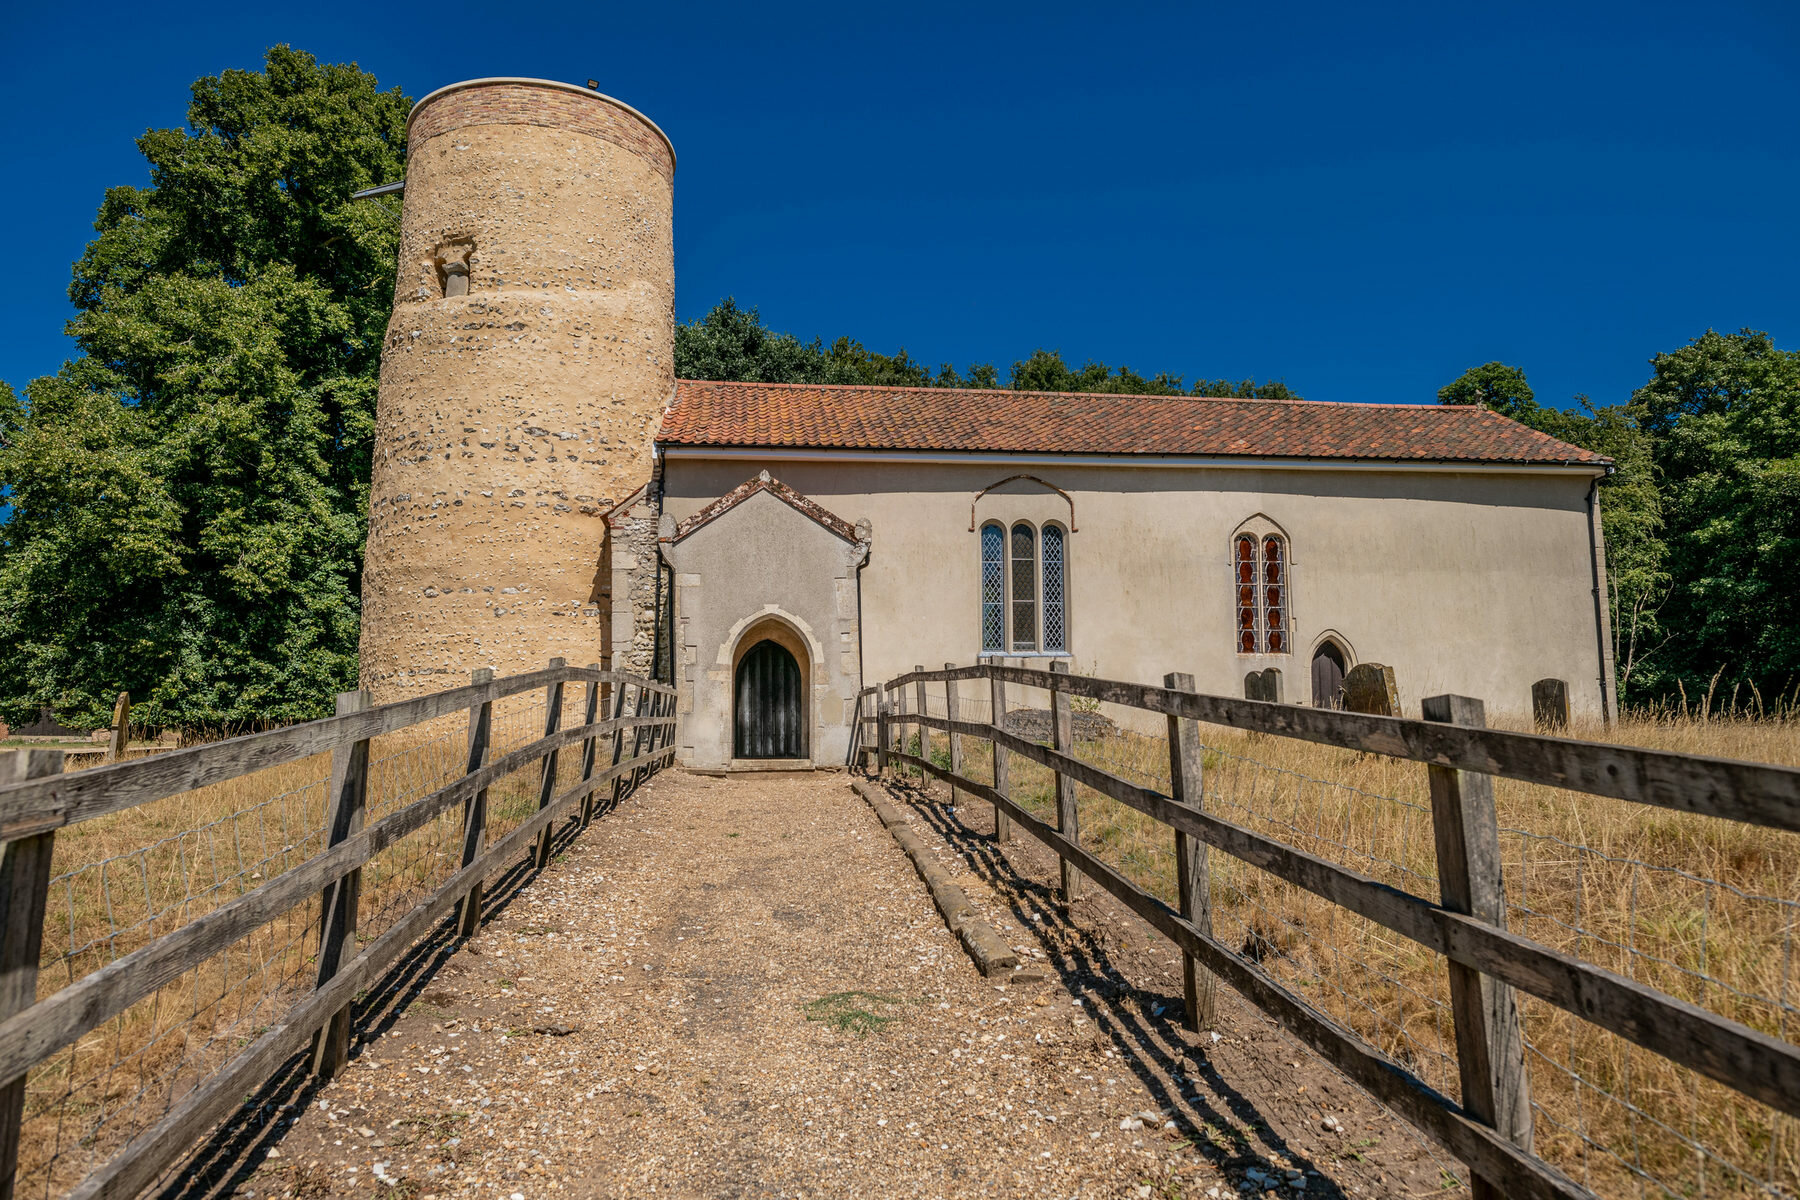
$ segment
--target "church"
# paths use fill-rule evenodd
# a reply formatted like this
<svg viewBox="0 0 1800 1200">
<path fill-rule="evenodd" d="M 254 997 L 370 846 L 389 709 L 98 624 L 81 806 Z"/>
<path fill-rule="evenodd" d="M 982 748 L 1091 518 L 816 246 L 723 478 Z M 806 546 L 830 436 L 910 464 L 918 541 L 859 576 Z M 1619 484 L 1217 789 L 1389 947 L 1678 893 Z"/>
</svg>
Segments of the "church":
<svg viewBox="0 0 1800 1200">
<path fill-rule="evenodd" d="M 1346 672 L 1361 662 L 1392 667 L 1404 716 L 1426 696 L 1451 691 L 1484 699 L 1491 714 L 1529 712 L 1534 681 L 1561 678 L 1576 716 L 1611 717 L 1615 704 L 1597 483 L 1611 463 L 1481 408 L 680 380 L 674 378 L 673 144 L 649 118 L 592 87 L 501 77 L 451 85 L 422 98 L 409 117 L 396 305 L 384 347 L 364 589 L 363 682 L 382 702 L 458 685 L 478 666 L 510 675 L 558 657 L 652 672 L 678 687 L 679 760 L 706 769 L 846 762 L 861 688 L 914 668 L 1000 659 L 1143 683 L 1187 671 L 1203 691 L 1305 704 L 1338 705 Z"/>
</svg>

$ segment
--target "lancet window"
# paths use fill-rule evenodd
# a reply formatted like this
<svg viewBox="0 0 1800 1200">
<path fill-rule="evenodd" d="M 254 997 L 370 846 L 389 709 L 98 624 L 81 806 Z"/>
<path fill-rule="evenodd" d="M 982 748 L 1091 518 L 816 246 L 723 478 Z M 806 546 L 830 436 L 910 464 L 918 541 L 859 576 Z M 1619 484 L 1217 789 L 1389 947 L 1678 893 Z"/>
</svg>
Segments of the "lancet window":
<svg viewBox="0 0 1800 1200">
<path fill-rule="evenodd" d="M 1042 529 L 1042 648 L 1046 653 L 1066 650 L 1064 531 L 1059 525 L 1047 524 Z"/>
<path fill-rule="evenodd" d="M 990 523 L 981 528 L 982 651 L 989 653 L 1002 653 L 1005 648 L 1006 611 L 1005 586 L 1005 533 L 1000 525 Z"/>
<path fill-rule="evenodd" d="M 1284 537 L 1271 533 L 1259 537 L 1249 533 L 1242 533 L 1233 538 L 1232 551 L 1235 626 L 1234 635 L 1238 652 L 1244 654 L 1286 654 L 1291 652 L 1289 623 L 1291 575 L 1288 552 Z"/>
</svg>

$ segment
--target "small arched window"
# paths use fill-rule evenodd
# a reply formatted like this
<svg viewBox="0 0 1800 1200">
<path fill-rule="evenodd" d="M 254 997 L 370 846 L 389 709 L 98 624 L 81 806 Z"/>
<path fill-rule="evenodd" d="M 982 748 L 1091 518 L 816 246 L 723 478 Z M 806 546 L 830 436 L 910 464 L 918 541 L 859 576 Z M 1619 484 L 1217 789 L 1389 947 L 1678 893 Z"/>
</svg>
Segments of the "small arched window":
<svg viewBox="0 0 1800 1200">
<path fill-rule="evenodd" d="M 984 652 L 1002 653 L 1005 649 L 1005 530 L 997 522 L 983 525 L 981 532 L 981 645 Z"/>
<path fill-rule="evenodd" d="M 1065 609 L 1065 589 L 1066 577 L 1064 559 L 1065 534 L 1059 525 L 1049 524 L 1042 529 L 1042 602 L 1043 612 L 1042 649 L 1046 652 L 1059 652 L 1067 649 Z"/>
<path fill-rule="evenodd" d="M 1284 538 L 1274 532 L 1260 537 L 1244 532 L 1233 538 L 1232 560 L 1236 648 L 1242 654 L 1286 654 L 1291 652 L 1289 624 L 1291 569 Z"/>
<path fill-rule="evenodd" d="M 1027 523 L 1021 522 L 1014 525 L 1011 532 L 1011 574 L 1012 650 L 1029 652 L 1037 650 L 1037 567 L 1035 530 Z"/>
</svg>

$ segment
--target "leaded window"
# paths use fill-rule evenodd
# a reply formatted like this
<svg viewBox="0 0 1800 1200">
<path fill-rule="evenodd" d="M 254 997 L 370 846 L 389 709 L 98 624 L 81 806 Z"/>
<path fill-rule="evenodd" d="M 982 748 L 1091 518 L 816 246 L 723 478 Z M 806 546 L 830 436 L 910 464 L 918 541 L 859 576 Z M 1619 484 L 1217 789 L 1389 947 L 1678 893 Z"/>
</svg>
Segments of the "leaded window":
<svg viewBox="0 0 1800 1200">
<path fill-rule="evenodd" d="M 1012 647 L 1014 651 L 1032 652 L 1038 649 L 1037 635 L 1036 542 L 1035 530 L 1028 524 L 1021 522 L 1013 526 L 1011 533 L 1011 575 Z"/>
<path fill-rule="evenodd" d="M 1047 652 L 1059 652 L 1067 649 L 1065 610 L 1064 532 L 1061 527 L 1051 524 L 1042 529 L 1042 588 L 1043 628 L 1042 649 Z"/>
<path fill-rule="evenodd" d="M 1274 535 L 1268 535 L 1263 540 L 1263 628 L 1266 650 L 1271 654 L 1287 653 L 1286 591 L 1287 587 L 1284 545 L 1282 539 Z"/>
<path fill-rule="evenodd" d="M 1067 527 L 1053 523 L 1038 527 L 1022 521 L 1009 526 L 994 520 L 980 528 L 981 582 L 981 645 L 983 654 L 1068 654 L 1069 632 L 1067 607 L 1069 537 Z"/>
<path fill-rule="evenodd" d="M 999 524 L 986 524 L 981 529 L 982 648 L 984 652 L 1003 652 L 1005 648 L 1005 531 Z"/>
<path fill-rule="evenodd" d="M 1240 653 L 1257 653 L 1260 649 L 1256 597 L 1258 581 L 1257 544 L 1255 537 L 1244 535 L 1235 539 L 1234 562 L 1236 605 L 1237 646 Z"/>
<path fill-rule="evenodd" d="M 1239 653 L 1289 654 L 1288 617 L 1291 582 L 1285 540 L 1272 533 L 1261 538 L 1245 533 L 1233 538 L 1232 564 L 1235 601 L 1235 639 Z"/>
</svg>

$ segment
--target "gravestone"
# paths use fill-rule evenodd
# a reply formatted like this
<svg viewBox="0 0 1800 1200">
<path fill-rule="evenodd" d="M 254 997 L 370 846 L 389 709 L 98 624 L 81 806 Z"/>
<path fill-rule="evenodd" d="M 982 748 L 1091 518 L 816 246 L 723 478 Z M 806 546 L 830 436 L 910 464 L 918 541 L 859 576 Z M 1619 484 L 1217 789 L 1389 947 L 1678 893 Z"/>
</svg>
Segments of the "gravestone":
<svg viewBox="0 0 1800 1200">
<path fill-rule="evenodd" d="M 1535 723 L 1540 730 L 1562 730 L 1568 727 L 1570 717 L 1567 684 L 1562 679 L 1546 678 L 1535 682 L 1531 688 L 1532 706 Z"/>
<path fill-rule="evenodd" d="M 1377 663 L 1363 663 L 1354 667 L 1346 674 L 1344 682 L 1344 710 L 1372 715 L 1395 716 L 1401 715 L 1394 670 L 1390 667 Z"/>
<path fill-rule="evenodd" d="M 1244 694 L 1246 699 L 1277 703 L 1281 703 L 1281 674 L 1278 668 L 1271 667 L 1261 671 L 1254 671 L 1247 673 L 1244 679 Z"/>
<path fill-rule="evenodd" d="M 79 738 L 85 735 L 64 725 L 58 721 L 49 707 L 45 706 L 40 708 L 37 721 L 13 730 L 13 736 Z"/>
</svg>

